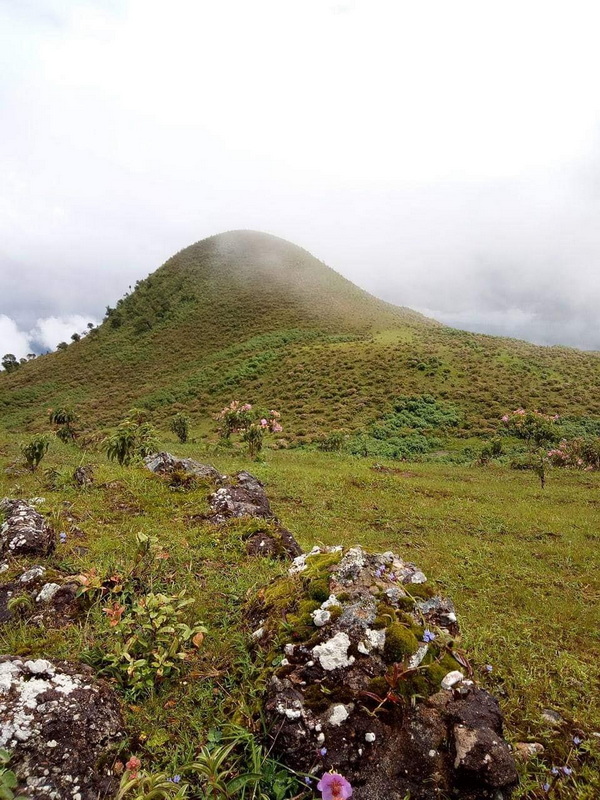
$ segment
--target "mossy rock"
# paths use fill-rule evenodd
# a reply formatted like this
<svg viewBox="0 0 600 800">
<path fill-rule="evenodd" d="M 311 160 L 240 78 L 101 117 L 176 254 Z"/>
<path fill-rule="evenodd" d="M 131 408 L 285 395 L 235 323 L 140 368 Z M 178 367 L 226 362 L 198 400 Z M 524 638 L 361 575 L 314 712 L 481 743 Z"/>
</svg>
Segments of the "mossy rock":
<svg viewBox="0 0 600 800">
<path fill-rule="evenodd" d="M 401 662 L 415 653 L 419 646 L 419 642 L 413 632 L 408 628 L 398 622 L 390 624 L 386 629 L 386 637 L 384 651 L 384 655 L 387 661 L 392 663 Z"/>
</svg>

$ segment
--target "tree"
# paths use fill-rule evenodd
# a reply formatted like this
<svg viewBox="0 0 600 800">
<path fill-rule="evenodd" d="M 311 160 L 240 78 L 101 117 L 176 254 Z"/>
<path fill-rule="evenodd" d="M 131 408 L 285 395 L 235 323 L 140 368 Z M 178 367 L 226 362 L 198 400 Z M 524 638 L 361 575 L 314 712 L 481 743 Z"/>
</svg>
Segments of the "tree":
<svg viewBox="0 0 600 800">
<path fill-rule="evenodd" d="M 63 341 L 58 344 L 56 349 L 58 350 L 56 351 L 64 351 L 68 348 L 68 344 L 67 343 Z"/>
<path fill-rule="evenodd" d="M 8 353 L 3 356 L 2 361 L 2 366 L 6 372 L 12 372 L 16 370 L 21 366 L 15 355 L 11 353 Z"/>
<path fill-rule="evenodd" d="M 77 433 L 73 425 L 77 420 L 77 416 L 73 410 L 66 408 L 60 408 L 49 411 L 49 419 L 51 423 L 57 427 L 56 434 L 60 440 L 66 443 L 76 439 Z"/>
<path fill-rule="evenodd" d="M 20 444 L 21 452 L 26 461 L 28 466 L 33 473 L 39 465 L 39 464 L 46 454 L 49 447 L 49 442 L 47 436 L 41 435 L 33 437 L 29 442 Z"/>
<path fill-rule="evenodd" d="M 81 340 L 81 335 L 78 333 L 76 332 L 71 335 L 71 340 L 75 342 L 77 342 Z"/>
</svg>

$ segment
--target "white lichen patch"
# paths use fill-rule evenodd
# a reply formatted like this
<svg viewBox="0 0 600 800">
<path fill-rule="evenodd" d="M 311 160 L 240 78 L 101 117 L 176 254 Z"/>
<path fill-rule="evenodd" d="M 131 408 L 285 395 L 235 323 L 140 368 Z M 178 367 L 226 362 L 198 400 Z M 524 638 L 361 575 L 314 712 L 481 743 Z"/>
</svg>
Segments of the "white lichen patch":
<svg viewBox="0 0 600 800">
<path fill-rule="evenodd" d="M 34 581 L 40 578 L 44 575 L 46 571 L 45 567 L 40 565 L 36 565 L 25 572 L 19 577 L 19 582 L 26 584 Z"/>
<path fill-rule="evenodd" d="M 301 573 L 307 568 L 307 559 L 313 556 L 317 556 L 323 554 L 334 553 L 343 550 L 342 546 L 324 547 L 314 546 L 311 551 L 302 554 L 293 559 L 292 564 L 287 573 L 291 576 Z"/>
<path fill-rule="evenodd" d="M 311 612 L 311 616 L 316 627 L 321 627 L 327 624 L 331 619 L 331 614 L 328 610 L 320 608 L 315 610 L 316 611 Z"/>
<path fill-rule="evenodd" d="M 46 583 L 42 588 L 36 598 L 36 602 L 47 603 L 51 601 L 56 594 L 61 588 L 59 584 L 53 583 Z"/>
<path fill-rule="evenodd" d="M 365 733 L 365 741 L 368 743 L 373 743 L 376 739 L 376 734 L 373 732 L 369 732 Z"/>
<path fill-rule="evenodd" d="M 409 669 L 414 669 L 418 667 L 422 662 L 426 655 L 428 650 L 428 645 L 423 643 L 418 649 L 411 657 L 408 665 Z"/>
<path fill-rule="evenodd" d="M 328 722 L 330 726 L 338 727 L 346 720 L 347 720 L 350 714 L 347 707 L 342 704 L 335 704 L 330 710 L 328 718 Z"/>
<path fill-rule="evenodd" d="M 446 690 L 450 689 L 456 684 L 464 680 L 464 675 L 460 670 L 455 670 L 448 673 L 443 679 L 441 683 L 441 687 Z"/>
<path fill-rule="evenodd" d="M 294 701 L 291 707 L 287 707 L 282 703 L 277 704 L 277 712 L 291 721 L 298 720 L 302 715 L 302 707 L 300 701 Z"/>
<path fill-rule="evenodd" d="M 328 671 L 349 666 L 354 663 L 354 656 L 348 656 L 348 649 L 351 643 L 350 639 L 345 632 L 337 632 L 334 637 L 323 643 L 314 647 L 312 651 L 313 655 L 318 659 L 320 664 L 323 669 Z"/>
</svg>

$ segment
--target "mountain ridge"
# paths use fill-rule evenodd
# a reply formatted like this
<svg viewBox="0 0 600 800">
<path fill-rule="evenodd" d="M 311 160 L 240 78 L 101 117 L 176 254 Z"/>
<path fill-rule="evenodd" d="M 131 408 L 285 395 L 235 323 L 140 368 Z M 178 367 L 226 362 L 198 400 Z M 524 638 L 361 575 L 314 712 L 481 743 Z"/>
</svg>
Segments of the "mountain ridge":
<svg viewBox="0 0 600 800">
<path fill-rule="evenodd" d="M 429 393 L 462 409 L 467 431 L 488 430 L 506 408 L 533 405 L 562 413 L 599 414 L 599 355 L 569 348 L 547 348 L 520 341 L 454 330 L 405 307 L 396 306 L 370 295 L 300 247 L 270 234 L 238 230 L 214 235 L 180 250 L 108 310 L 103 325 L 64 350 L 40 357 L 0 380 L 0 406 L 5 427 L 38 427 L 48 405 L 69 404 L 96 424 L 113 425 L 133 404 L 147 407 L 157 422 L 180 409 L 207 421 L 223 402 L 235 397 L 277 404 L 288 411 L 288 432 L 292 440 L 307 441 L 322 429 L 353 428 L 378 418 L 398 395 Z"/>
</svg>

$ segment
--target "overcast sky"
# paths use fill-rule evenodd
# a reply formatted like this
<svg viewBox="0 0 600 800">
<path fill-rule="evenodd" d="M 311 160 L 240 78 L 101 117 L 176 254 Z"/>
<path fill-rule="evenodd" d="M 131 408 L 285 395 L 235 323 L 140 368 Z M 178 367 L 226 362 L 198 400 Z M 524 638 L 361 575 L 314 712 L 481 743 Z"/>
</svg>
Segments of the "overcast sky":
<svg viewBox="0 0 600 800">
<path fill-rule="evenodd" d="M 253 227 L 293 240 L 360 285 L 388 301 L 416 308 L 456 327 L 600 350 L 600 55 L 596 1 L 333 0 L 0 0 L 0 354 L 50 347 L 100 316 L 128 287 L 188 244 L 224 230 Z"/>
</svg>

